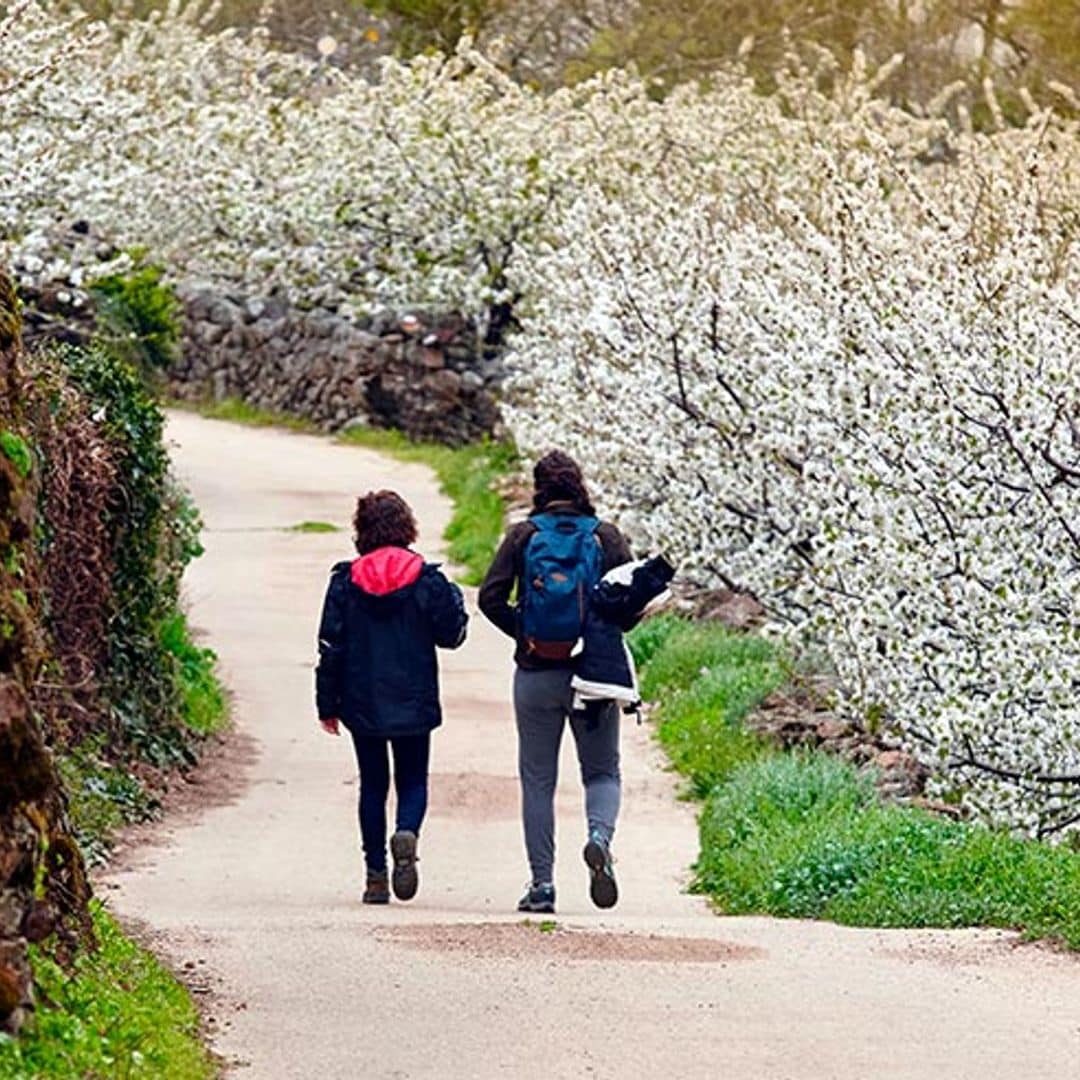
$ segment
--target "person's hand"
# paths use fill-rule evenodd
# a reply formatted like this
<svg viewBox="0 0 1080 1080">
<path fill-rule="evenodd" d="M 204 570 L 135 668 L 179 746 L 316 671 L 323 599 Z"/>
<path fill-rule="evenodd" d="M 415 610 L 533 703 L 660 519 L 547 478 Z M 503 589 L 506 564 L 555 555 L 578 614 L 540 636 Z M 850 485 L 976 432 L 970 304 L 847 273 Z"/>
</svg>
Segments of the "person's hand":
<svg viewBox="0 0 1080 1080">
<path fill-rule="evenodd" d="M 320 725 L 327 734 L 334 735 L 340 735 L 339 718 L 326 718 L 319 721 Z"/>
</svg>

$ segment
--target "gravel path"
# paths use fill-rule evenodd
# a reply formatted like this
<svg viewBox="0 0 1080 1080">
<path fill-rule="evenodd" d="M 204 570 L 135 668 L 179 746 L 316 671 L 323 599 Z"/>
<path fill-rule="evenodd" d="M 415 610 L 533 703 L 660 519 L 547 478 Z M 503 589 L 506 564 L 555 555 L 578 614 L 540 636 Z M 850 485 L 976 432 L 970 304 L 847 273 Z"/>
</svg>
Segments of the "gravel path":
<svg viewBox="0 0 1080 1080">
<path fill-rule="evenodd" d="M 310 702 L 315 626 L 329 565 L 350 552 L 348 531 L 320 536 L 281 531 L 306 519 L 348 524 L 353 498 L 361 490 L 392 485 L 413 503 L 422 526 L 421 551 L 436 555 L 449 509 L 426 470 L 310 436 L 228 425 L 181 413 L 170 416 L 175 462 L 207 520 L 206 554 L 190 571 L 187 586 L 193 620 L 220 654 L 240 731 L 254 750 L 230 802 L 172 820 L 100 885 L 119 915 L 139 925 L 206 1002 L 215 1048 L 241 1077 L 262 1078 L 728 1078 L 734 1080 L 812 1080 L 886 1078 L 1059 1079 L 1080 1074 L 1080 962 L 994 932 L 867 932 L 807 922 L 717 917 L 682 889 L 697 848 L 693 811 L 680 802 L 645 728 L 624 728 L 625 811 L 616 844 L 622 901 L 614 912 L 598 913 L 588 902 L 579 793 L 568 744 L 560 799 L 557 925 L 524 922 L 513 909 L 527 875 L 517 817 L 514 734 L 508 704 L 511 669 L 508 644 L 476 614 L 467 646 L 444 660 L 445 725 L 434 738 L 432 809 L 421 844 L 421 892 L 412 904 L 365 909 L 355 822 L 356 781 L 349 743 L 320 733 Z"/>
</svg>

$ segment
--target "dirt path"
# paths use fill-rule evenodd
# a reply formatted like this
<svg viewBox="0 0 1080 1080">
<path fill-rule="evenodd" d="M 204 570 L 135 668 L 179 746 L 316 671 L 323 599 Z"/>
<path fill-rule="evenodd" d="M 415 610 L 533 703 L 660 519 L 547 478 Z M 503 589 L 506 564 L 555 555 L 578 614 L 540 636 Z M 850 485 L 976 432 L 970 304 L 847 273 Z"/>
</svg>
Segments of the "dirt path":
<svg viewBox="0 0 1080 1080">
<path fill-rule="evenodd" d="M 564 756 L 557 930 L 524 924 L 513 908 L 527 875 L 519 831 L 507 644 L 476 615 L 467 647 L 444 661 L 447 722 L 435 738 L 432 810 L 421 847 L 422 888 L 416 902 L 382 909 L 363 908 L 354 811 L 356 787 L 349 743 L 322 735 L 313 719 L 311 696 L 314 627 L 329 565 L 349 552 L 349 534 L 307 535 L 279 531 L 304 519 L 347 523 L 353 497 L 361 489 L 393 485 L 412 502 L 422 523 L 421 550 L 436 554 L 448 511 L 426 470 L 308 436 L 242 428 L 180 414 L 169 420 L 177 465 L 206 517 L 206 555 L 191 570 L 188 589 L 194 623 L 206 631 L 236 695 L 236 719 L 258 751 L 240 798 L 172 828 L 104 884 L 119 914 L 145 923 L 160 949 L 198 988 L 214 987 L 215 1048 L 251 1078 L 568 1078 L 721 1077 L 736 1080 L 925 1077 L 1023 1080 L 1078 1075 L 1080 1056 L 1080 964 L 999 934 L 854 931 L 821 924 L 713 917 L 703 902 L 680 891 L 697 847 L 692 811 L 678 801 L 644 728 L 625 727 L 626 808 L 616 845 L 623 901 L 613 914 L 590 908 L 580 856 L 580 802 L 570 757 Z"/>
</svg>

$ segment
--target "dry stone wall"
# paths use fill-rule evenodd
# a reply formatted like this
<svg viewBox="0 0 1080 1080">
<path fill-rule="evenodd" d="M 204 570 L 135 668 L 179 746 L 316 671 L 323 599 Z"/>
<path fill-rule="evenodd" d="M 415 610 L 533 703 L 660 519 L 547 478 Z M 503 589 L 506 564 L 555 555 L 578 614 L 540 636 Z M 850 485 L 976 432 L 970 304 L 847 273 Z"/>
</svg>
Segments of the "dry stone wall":
<svg viewBox="0 0 1080 1080">
<path fill-rule="evenodd" d="M 239 398 L 255 406 L 304 418 L 329 431 L 356 424 L 398 428 L 412 437 L 458 445 L 498 431 L 497 395 L 502 372 L 498 358 L 480 342 L 475 327 L 459 316 L 421 311 L 383 312 L 364 320 L 349 319 L 338 310 L 340 298 L 315 289 L 307 306 L 280 295 L 249 296 L 195 281 L 176 288 L 185 313 L 180 354 L 168 375 L 172 394 L 187 401 Z M 14 267 L 23 306 L 24 340 L 29 349 L 48 342 L 86 344 L 97 326 L 94 293 L 85 283 L 113 270 L 120 253 L 82 221 L 54 236 L 57 261 L 43 268 Z M 67 264 L 84 267 L 80 273 L 56 274 L 55 268 Z"/>
<path fill-rule="evenodd" d="M 186 400 L 238 398 L 260 408 L 302 417 L 330 431 L 360 424 L 398 428 L 415 438 L 457 445 L 495 432 L 498 425 L 496 394 L 501 375 L 498 359 L 484 356 L 473 327 L 460 317 L 417 311 L 400 314 L 385 313 L 359 323 L 326 309 L 301 310 L 278 297 L 229 297 L 212 289 L 187 286 L 178 290 L 186 312 L 182 354 L 169 373 L 173 394 Z"/>
</svg>

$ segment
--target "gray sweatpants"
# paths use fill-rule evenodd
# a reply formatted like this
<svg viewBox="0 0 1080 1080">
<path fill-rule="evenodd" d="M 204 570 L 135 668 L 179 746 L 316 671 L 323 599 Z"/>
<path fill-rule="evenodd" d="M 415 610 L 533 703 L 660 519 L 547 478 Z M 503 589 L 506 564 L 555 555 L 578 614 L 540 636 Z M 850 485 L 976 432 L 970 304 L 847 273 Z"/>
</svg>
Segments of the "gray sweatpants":
<svg viewBox="0 0 1080 1080">
<path fill-rule="evenodd" d="M 554 833 L 554 801 L 558 774 L 559 750 L 567 718 L 575 739 L 585 793 L 585 805 L 589 831 L 598 833 L 609 843 L 613 835 L 620 805 L 621 781 L 619 762 L 620 715 L 613 702 L 592 719 L 571 715 L 570 670 L 529 671 L 517 669 L 514 679 L 513 697 L 519 738 L 519 773 L 522 791 L 522 810 L 526 846 L 534 884 L 552 882 L 555 850 Z"/>
</svg>

